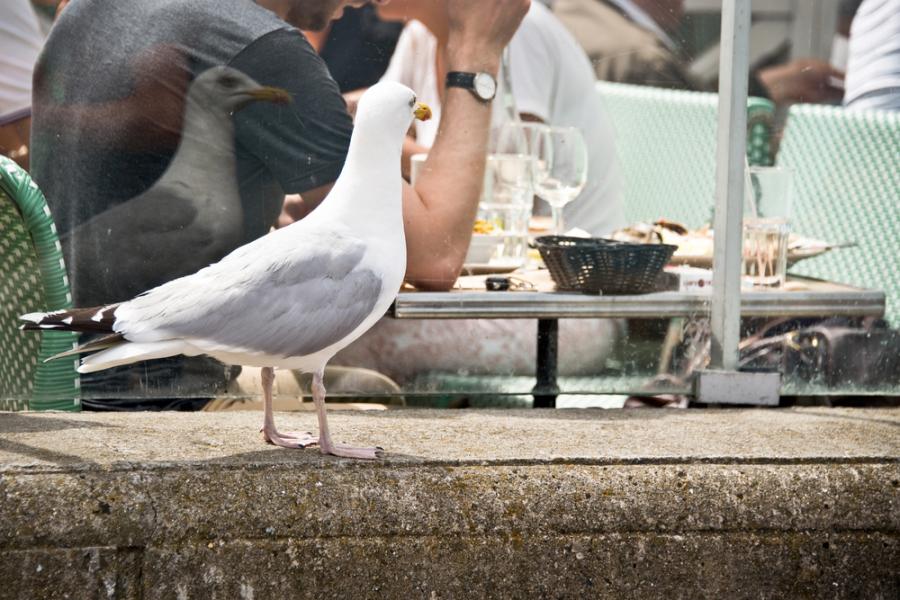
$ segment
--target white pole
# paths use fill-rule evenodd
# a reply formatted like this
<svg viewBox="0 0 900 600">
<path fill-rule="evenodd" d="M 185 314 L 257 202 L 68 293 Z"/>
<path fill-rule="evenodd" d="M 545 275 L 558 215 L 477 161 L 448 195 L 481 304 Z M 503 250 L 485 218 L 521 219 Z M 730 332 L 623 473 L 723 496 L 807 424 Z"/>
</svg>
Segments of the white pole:
<svg viewBox="0 0 900 600">
<path fill-rule="evenodd" d="M 724 0 L 722 12 L 716 171 L 716 190 L 713 286 L 711 316 L 712 339 L 711 350 L 711 365 L 712 369 L 737 370 L 740 318 L 742 224 L 744 196 L 744 176 L 746 149 L 746 120 L 749 61 L 749 40 L 751 0 Z"/>
</svg>

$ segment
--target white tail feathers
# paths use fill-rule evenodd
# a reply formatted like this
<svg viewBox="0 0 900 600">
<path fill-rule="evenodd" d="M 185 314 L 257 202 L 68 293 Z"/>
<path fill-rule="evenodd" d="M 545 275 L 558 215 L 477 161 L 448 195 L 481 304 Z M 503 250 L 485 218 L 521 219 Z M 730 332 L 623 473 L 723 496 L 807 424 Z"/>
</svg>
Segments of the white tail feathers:
<svg viewBox="0 0 900 600">
<path fill-rule="evenodd" d="M 203 353 L 183 340 L 167 340 L 167 341 L 140 343 L 124 343 L 83 358 L 78 370 L 79 373 L 89 373 L 140 361 L 163 358 L 180 354 L 191 356 Z"/>
</svg>

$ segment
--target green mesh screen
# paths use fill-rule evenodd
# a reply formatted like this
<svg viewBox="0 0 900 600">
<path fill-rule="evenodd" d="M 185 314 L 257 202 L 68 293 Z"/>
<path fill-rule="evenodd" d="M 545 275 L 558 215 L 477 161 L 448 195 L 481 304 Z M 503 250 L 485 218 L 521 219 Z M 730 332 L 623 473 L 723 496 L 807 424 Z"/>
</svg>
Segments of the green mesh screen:
<svg viewBox="0 0 900 600">
<path fill-rule="evenodd" d="M 623 173 L 626 218 L 629 223 L 667 218 L 697 228 L 711 220 L 714 203 L 718 98 L 716 94 L 673 90 L 598 81 L 598 88 L 617 133 L 616 146 Z M 752 164 L 770 164 L 770 137 L 774 110 L 771 102 L 752 97 L 748 104 L 748 158 Z"/>
<path fill-rule="evenodd" d="M 838 107 L 795 105 L 790 112 L 777 164 L 793 167 L 796 175 L 793 220 L 795 230 L 807 236 L 832 242 L 856 242 L 858 247 L 833 251 L 816 258 L 799 262 L 791 271 L 795 273 L 884 290 L 886 294 L 886 315 L 894 327 L 900 325 L 900 114 L 880 111 L 848 111 Z"/>
</svg>

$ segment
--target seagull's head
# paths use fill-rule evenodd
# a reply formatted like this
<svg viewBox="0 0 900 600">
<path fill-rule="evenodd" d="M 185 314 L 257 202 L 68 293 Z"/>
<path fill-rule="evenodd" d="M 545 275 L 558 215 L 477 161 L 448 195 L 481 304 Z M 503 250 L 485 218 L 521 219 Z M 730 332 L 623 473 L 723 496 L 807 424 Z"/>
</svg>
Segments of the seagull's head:
<svg viewBox="0 0 900 600">
<path fill-rule="evenodd" d="M 291 98 L 287 91 L 278 88 L 261 85 L 239 70 L 225 66 L 217 66 L 209 69 L 198 76 L 192 84 L 190 92 L 203 106 L 220 108 L 227 113 L 231 113 L 254 101 L 264 101 L 283 104 L 291 102 Z"/>
<path fill-rule="evenodd" d="M 404 85 L 394 82 L 380 82 L 369 88 L 360 98 L 356 112 L 355 123 L 356 128 L 376 127 L 401 140 L 414 119 L 427 120 L 431 117 L 431 109 L 423 103 L 419 103 L 414 92 Z"/>
</svg>

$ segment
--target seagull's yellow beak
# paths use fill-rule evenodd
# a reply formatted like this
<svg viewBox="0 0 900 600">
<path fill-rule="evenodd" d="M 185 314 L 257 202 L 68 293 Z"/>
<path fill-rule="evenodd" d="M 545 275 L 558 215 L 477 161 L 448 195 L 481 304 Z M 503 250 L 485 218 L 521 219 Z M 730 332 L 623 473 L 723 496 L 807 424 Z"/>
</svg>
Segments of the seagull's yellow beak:
<svg viewBox="0 0 900 600">
<path fill-rule="evenodd" d="M 429 120 L 432 116 L 432 112 L 429 106 L 423 103 L 417 103 L 414 110 L 414 115 L 416 119 L 423 121 Z"/>
<path fill-rule="evenodd" d="M 255 100 L 273 102 L 273 103 L 284 104 L 290 103 L 292 99 L 289 93 L 284 89 L 273 87 L 264 86 L 255 89 L 248 92 L 248 95 Z"/>
</svg>

